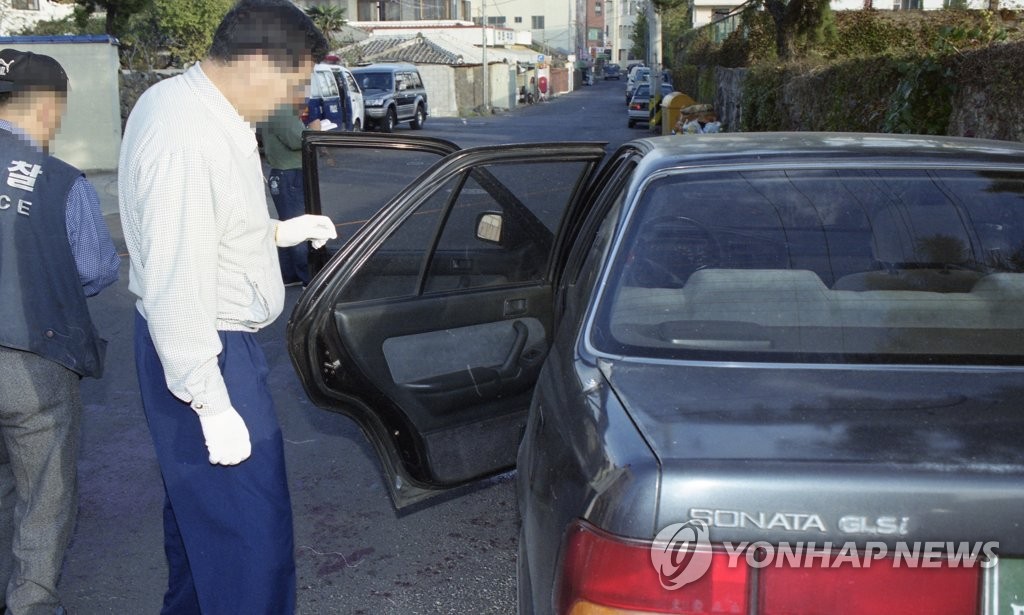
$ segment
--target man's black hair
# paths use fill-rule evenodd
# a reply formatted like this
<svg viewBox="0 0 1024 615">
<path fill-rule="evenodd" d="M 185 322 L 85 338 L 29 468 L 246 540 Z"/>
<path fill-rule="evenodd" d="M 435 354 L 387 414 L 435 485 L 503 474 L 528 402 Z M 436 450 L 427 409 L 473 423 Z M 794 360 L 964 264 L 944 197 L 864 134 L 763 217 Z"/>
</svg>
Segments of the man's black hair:
<svg viewBox="0 0 1024 615">
<path fill-rule="evenodd" d="M 223 18 L 214 36 L 208 55 L 210 59 L 228 62 L 248 54 L 263 54 L 279 65 L 295 68 L 308 58 L 318 62 L 328 51 L 327 39 L 308 16 L 290 0 L 240 0 Z"/>
</svg>

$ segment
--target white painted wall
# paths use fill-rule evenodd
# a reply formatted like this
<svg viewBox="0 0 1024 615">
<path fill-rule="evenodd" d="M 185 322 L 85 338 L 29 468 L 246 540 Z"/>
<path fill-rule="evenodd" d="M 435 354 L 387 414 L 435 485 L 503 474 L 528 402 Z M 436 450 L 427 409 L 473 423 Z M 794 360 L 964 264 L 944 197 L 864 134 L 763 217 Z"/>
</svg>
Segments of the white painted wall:
<svg viewBox="0 0 1024 615">
<path fill-rule="evenodd" d="M 107 42 L 66 42 L 62 43 L 6 43 L 5 47 L 52 56 L 61 64 L 69 78 L 68 109 L 51 149 L 55 156 L 83 170 L 111 170 L 117 168 L 121 134 L 118 49 L 114 44 Z"/>
</svg>

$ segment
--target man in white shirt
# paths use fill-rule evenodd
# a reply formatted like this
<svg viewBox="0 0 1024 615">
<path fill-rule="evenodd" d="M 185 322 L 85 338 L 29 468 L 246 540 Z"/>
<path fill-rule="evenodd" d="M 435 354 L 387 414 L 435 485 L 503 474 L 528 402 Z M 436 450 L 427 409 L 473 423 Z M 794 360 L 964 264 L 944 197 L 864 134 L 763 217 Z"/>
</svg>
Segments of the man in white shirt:
<svg viewBox="0 0 1024 615">
<path fill-rule="evenodd" d="M 260 160 L 252 126 L 265 119 L 278 105 L 294 103 L 308 82 L 314 62 L 326 51 L 326 41 L 307 16 L 289 0 L 242 0 L 229 11 L 218 28 L 206 60 L 180 75 L 155 85 L 140 98 L 126 125 L 119 165 L 119 194 L 122 223 L 131 261 L 129 288 L 138 297 L 135 342 L 137 369 L 144 406 L 165 485 L 164 525 L 169 581 L 162 614 L 289 614 L 295 610 L 295 579 L 291 510 L 284 465 L 282 439 L 268 388 L 266 358 L 252 334 L 272 322 L 283 309 L 284 290 L 276 249 L 311 240 L 315 246 L 337 236 L 334 225 L 326 217 L 305 215 L 281 222 L 269 218 Z"/>
</svg>

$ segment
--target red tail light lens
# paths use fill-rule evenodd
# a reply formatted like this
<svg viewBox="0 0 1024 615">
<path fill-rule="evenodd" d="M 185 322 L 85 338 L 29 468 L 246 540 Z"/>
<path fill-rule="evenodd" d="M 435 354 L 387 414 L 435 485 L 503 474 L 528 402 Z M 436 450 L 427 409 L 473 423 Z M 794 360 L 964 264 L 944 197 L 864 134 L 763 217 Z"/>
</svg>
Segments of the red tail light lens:
<svg viewBox="0 0 1024 615">
<path fill-rule="evenodd" d="M 976 565 L 924 567 L 894 566 L 892 558 L 879 558 L 866 567 L 840 564 L 821 558 L 750 559 L 732 545 L 714 545 L 709 570 L 699 579 L 678 589 L 666 589 L 651 559 L 652 542 L 614 536 L 583 521 L 575 521 L 568 529 L 557 602 L 560 615 L 641 615 L 649 613 L 670 613 L 688 615 L 750 614 L 750 600 L 757 599 L 757 615 L 971 615 L 979 612 L 980 567 Z"/>
<path fill-rule="evenodd" d="M 747 587 L 748 569 L 744 566 L 728 567 L 728 558 L 724 552 L 714 552 L 709 571 L 699 580 L 676 590 L 665 589 L 651 560 L 651 543 L 625 539 L 604 532 L 584 522 L 576 522 L 570 527 L 563 565 L 563 574 L 559 597 L 559 613 L 581 615 L 589 613 L 620 613 L 634 611 L 703 615 L 747 612 Z"/>
</svg>

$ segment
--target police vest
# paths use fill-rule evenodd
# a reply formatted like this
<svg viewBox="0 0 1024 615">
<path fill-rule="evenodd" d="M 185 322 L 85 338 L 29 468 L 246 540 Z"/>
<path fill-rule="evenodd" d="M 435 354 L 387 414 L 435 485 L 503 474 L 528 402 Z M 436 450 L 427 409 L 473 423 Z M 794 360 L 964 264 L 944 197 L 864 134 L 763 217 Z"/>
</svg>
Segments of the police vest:
<svg viewBox="0 0 1024 615">
<path fill-rule="evenodd" d="M 80 375 L 97 377 L 101 376 L 105 342 L 97 334 L 89 314 L 83 289 L 68 239 L 66 223 L 66 202 L 72 185 L 82 174 L 77 169 L 30 146 L 24 139 L 0 129 L 0 346 L 31 352 L 64 366 Z"/>
</svg>

